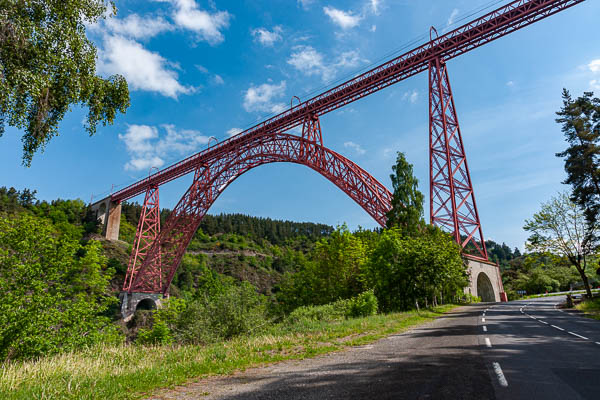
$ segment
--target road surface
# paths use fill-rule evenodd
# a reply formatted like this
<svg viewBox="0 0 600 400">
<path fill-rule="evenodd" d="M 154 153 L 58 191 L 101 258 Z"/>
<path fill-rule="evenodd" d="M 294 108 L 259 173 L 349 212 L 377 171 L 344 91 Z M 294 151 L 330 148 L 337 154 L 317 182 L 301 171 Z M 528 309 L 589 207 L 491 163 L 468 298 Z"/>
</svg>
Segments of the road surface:
<svg viewBox="0 0 600 400">
<path fill-rule="evenodd" d="M 306 360 L 284 362 L 265 367 L 252 369 L 229 376 L 203 379 L 178 388 L 157 393 L 152 399 L 424 399 L 595 399 L 600 399 L 600 322 L 586 319 L 556 309 L 554 304 L 564 301 L 564 297 L 550 297 L 523 301 L 462 307 L 437 320 L 405 333 L 391 336 L 371 344 Z"/>
</svg>

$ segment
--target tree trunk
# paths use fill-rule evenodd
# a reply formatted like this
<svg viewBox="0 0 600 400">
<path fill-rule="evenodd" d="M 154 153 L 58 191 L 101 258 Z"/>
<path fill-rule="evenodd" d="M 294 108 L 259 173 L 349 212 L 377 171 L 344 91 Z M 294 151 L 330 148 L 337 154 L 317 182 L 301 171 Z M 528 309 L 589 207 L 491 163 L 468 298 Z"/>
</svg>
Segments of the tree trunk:
<svg viewBox="0 0 600 400">
<path fill-rule="evenodd" d="M 593 298 L 592 297 L 591 287 L 590 286 L 589 281 L 586 275 L 584 270 L 580 270 L 578 267 L 578 270 L 582 278 L 585 287 L 586 293 L 589 299 Z"/>
</svg>

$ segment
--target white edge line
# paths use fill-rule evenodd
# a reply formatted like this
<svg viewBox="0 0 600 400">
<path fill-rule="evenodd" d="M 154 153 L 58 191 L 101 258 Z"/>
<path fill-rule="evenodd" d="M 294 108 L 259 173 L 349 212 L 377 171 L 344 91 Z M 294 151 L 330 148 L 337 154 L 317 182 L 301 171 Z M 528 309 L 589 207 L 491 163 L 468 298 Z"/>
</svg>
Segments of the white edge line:
<svg viewBox="0 0 600 400">
<path fill-rule="evenodd" d="M 569 331 L 568 333 L 574 336 L 587 340 L 589 340 L 588 338 L 575 333 Z"/>
<path fill-rule="evenodd" d="M 548 325 L 548 322 L 547 322 L 540 320 L 538 321 L 544 324 Z"/>
<path fill-rule="evenodd" d="M 598 345 L 600 345 L 600 342 L 594 342 Z"/>
<path fill-rule="evenodd" d="M 564 331 L 564 329 L 560 327 L 553 325 L 549 325 L 552 327 L 558 329 L 562 331 Z"/>
<path fill-rule="evenodd" d="M 489 348 L 493 347 L 492 346 L 489 338 L 486 337 L 485 340 L 486 346 Z"/>
<path fill-rule="evenodd" d="M 495 373 L 496 373 L 500 386 L 504 387 L 508 387 L 508 383 L 498 362 L 493 362 L 493 368 Z"/>
</svg>

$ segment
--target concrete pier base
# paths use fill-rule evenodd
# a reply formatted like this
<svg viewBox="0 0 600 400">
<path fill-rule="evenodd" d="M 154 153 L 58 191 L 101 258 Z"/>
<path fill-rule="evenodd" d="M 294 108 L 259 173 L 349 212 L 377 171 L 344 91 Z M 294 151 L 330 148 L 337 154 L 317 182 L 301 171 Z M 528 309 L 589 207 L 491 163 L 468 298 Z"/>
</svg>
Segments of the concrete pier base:
<svg viewBox="0 0 600 400">
<path fill-rule="evenodd" d="M 506 295 L 504 291 L 499 266 L 491 262 L 465 257 L 468 266 L 468 270 L 470 277 L 469 287 L 465 288 L 465 292 L 475 296 L 479 296 L 483 302 L 494 302 L 507 301 Z"/>
<path fill-rule="evenodd" d="M 119 296 L 121 303 L 121 314 L 124 321 L 127 322 L 133 318 L 135 312 L 138 308 L 149 309 L 154 309 L 162 307 L 162 294 L 148 293 L 135 293 L 121 292 Z"/>
</svg>

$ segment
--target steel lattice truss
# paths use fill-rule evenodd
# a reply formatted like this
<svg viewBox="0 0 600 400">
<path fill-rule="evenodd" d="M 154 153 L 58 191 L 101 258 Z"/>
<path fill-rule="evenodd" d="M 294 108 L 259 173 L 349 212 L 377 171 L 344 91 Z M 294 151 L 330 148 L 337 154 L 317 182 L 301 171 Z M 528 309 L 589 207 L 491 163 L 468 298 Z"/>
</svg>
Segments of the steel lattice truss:
<svg viewBox="0 0 600 400">
<path fill-rule="evenodd" d="M 158 236 L 160 231 L 160 218 L 159 195 L 158 187 L 152 187 L 146 193 L 142 210 L 136 231 L 136 235 L 131 252 L 126 275 L 123 287 L 123 291 L 130 291 L 133 280 L 142 265 L 143 261 L 155 240 Z M 152 283 L 157 286 L 161 286 L 161 272 L 150 274 L 158 280 Z M 162 264 L 158 261 L 158 269 Z M 160 261 L 160 251 L 157 256 Z"/>
<path fill-rule="evenodd" d="M 166 221 L 163 228 L 134 277 L 132 284 L 127 289 L 131 292 L 146 292 L 167 294 L 169 286 L 187 247 L 205 214 L 216 199 L 235 179 L 251 169 L 264 164 L 279 162 L 290 162 L 305 165 L 313 169 L 335 184 L 354 200 L 383 227 L 385 225 L 386 213 L 391 207 L 391 193 L 379 182 L 356 164 L 339 154 L 322 146 L 318 118 L 309 117 L 305 126 L 306 138 L 281 133 L 261 136 L 245 142 L 243 146 L 214 160 L 209 164 L 201 164 L 197 166 L 193 182 Z"/>
<path fill-rule="evenodd" d="M 478 257 L 487 260 L 487 253 L 478 214 L 466 157 L 446 66 L 439 58 L 430 63 L 429 68 L 430 102 L 430 200 L 430 219 L 432 224 L 442 227 L 451 232 L 455 240 L 463 248 L 467 250 L 474 250 Z"/>
</svg>

